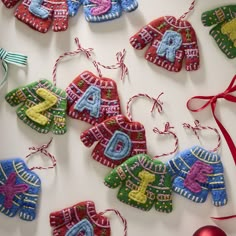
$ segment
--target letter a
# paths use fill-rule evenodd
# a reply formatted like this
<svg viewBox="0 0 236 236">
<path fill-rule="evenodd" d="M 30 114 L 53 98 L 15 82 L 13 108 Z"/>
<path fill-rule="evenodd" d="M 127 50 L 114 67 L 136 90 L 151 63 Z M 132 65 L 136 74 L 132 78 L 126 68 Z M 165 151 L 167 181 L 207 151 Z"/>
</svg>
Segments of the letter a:
<svg viewBox="0 0 236 236">
<path fill-rule="evenodd" d="M 120 131 L 115 131 L 114 135 L 112 137 L 108 143 L 108 145 L 106 146 L 104 154 L 108 157 L 114 160 L 120 160 L 128 156 L 130 152 L 132 143 L 130 137 L 126 134 Z"/>
<path fill-rule="evenodd" d="M 81 112 L 85 109 L 89 110 L 90 111 L 90 115 L 96 118 L 98 118 L 101 105 L 101 89 L 95 86 L 90 86 L 85 92 L 75 105 L 75 109 Z"/>
</svg>

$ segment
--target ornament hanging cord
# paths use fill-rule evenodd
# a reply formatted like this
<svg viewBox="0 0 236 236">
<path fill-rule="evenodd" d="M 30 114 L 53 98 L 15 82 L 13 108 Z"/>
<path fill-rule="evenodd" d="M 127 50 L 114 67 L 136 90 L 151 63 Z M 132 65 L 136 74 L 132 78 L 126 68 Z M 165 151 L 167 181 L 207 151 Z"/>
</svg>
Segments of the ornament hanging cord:
<svg viewBox="0 0 236 236">
<path fill-rule="evenodd" d="M 148 99 L 153 101 L 153 105 L 151 111 L 152 113 L 154 110 L 154 108 L 158 108 L 157 109 L 159 113 L 162 112 L 163 108 L 162 107 L 163 103 L 158 99 L 164 94 L 163 92 L 156 98 L 151 97 L 147 94 L 140 93 L 131 97 L 127 103 L 126 109 L 127 115 L 130 121 L 133 121 L 131 113 L 131 103 L 132 103 L 134 99 L 142 97 L 144 97 L 148 98 Z"/>
<path fill-rule="evenodd" d="M 171 130 L 171 129 L 175 128 L 171 126 L 169 122 L 168 122 L 165 124 L 164 131 L 160 131 L 156 126 L 153 130 L 153 132 L 156 133 L 163 135 L 172 135 L 174 137 L 175 141 L 174 150 L 168 153 L 164 153 L 159 155 L 154 156 L 154 158 L 160 158 L 158 157 L 168 156 L 175 153 L 177 151 L 178 147 L 178 143 L 179 143 L 177 135 L 172 131 Z"/>
<path fill-rule="evenodd" d="M 207 129 L 211 130 L 215 132 L 217 136 L 217 146 L 213 149 L 208 151 L 213 152 L 217 152 L 221 144 L 221 137 L 219 131 L 215 128 L 213 128 L 209 126 L 202 126 L 198 120 L 195 120 L 194 122 L 195 126 L 191 126 L 190 124 L 184 123 L 183 122 L 183 127 L 186 128 L 191 129 L 194 133 L 198 139 L 201 144 L 200 138 L 197 132 L 198 131 L 203 130 L 207 130 Z"/>
<path fill-rule="evenodd" d="M 51 143 L 53 138 L 51 138 L 49 142 L 46 144 L 44 144 L 38 147 L 32 146 L 34 147 L 29 147 L 29 150 L 32 152 L 25 157 L 26 159 L 30 157 L 34 154 L 39 153 L 39 152 L 45 155 L 45 156 L 50 158 L 52 162 L 52 166 L 46 167 L 40 167 L 42 166 L 36 167 L 38 166 L 30 168 L 30 170 L 38 169 L 39 170 L 47 169 L 51 169 L 56 167 L 56 158 L 51 154 L 47 151 L 47 149 Z"/>
<path fill-rule="evenodd" d="M 194 7 L 195 9 L 196 0 L 192 1 L 192 2 L 188 10 L 189 11 L 186 11 L 183 15 L 179 17 L 179 20 L 183 20 L 192 10 L 193 12 Z"/>
</svg>

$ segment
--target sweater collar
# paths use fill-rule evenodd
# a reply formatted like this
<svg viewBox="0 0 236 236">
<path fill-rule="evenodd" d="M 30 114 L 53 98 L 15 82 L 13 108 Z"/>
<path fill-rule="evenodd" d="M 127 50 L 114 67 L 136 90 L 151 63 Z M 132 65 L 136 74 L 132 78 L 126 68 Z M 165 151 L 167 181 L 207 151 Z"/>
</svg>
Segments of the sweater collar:
<svg viewBox="0 0 236 236">
<path fill-rule="evenodd" d="M 208 151 L 203 148 L 199 146 L 195 146 L 190 149 L 190 152 L 199 159 L 205 162 L 216 163 L 220 162 L 220 156 L 217 154 L 213 152 Z"/>
<path fill-rule="evenodd" d="M 118 125 L 124 129 L 124 130 L 140 132 L 140 131 L 144 131 L 144 127 L 141 123 L 137 122 L 133 122 L 131 121 L 126 117 L 122 115 L 117 115 L 116 118 Z"/>
<path fill-rule="evenodd" d="M 187 28 L 191 27 L 191 25 L 188 21 L 184 20 L 181 20 L 177 19 L 173 16 L 165 16 L 164 18 L 165 20 L 168 24 L 177 28 Z"/>
</svg>

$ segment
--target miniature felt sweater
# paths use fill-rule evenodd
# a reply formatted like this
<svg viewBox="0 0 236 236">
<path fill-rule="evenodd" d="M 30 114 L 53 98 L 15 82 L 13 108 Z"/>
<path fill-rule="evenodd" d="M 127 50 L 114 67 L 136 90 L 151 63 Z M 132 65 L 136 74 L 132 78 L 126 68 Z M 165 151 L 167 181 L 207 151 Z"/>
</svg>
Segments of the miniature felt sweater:
<svg viewBox="0 0 236 236">
<path fill-rule="evenodd" d="M 38 176 L 33 172 L 29 169 L 23 160 L 19 158 L 4 160 L 0 161 L 0 212 L 10 217 L 14 217 L 19 212 L 19 217 L 23 220 L 30 221 L 34 220 L 36 216 L 37 203 L 41 187 L 41 182 Z"/>
<path fill-rule="evenodd" d="M 68 7 L 66 1 L 67 0 L 43 0 L 41 10 L 42 10 L 46 11 L 45 18 L 44 16 L 40 16 L 31 9 L 33 0 L 23 0 L 23 1 L 17 8 L 15 12 L 15 17 L 33 29 L 38 31 L 42 33 L 46 33 L 49 29 L 52 24 L 52 30 L 56 32 L 61 31 L 65 31 L 68 27 Z"/>
<path fill-rule="evenodd" d="M 90 72 L 89 71 L 85 71 L 78 76 L 66 89 L 68 102 L 68 115 L 73 118 L 85 121 L 93 125 L 100 123 L 105 120 L 113 116 L 115 116 L 121 113 L 120 102 L 119 98 L 116 84 L 113 80 L 106 78 L 99 78 Z"/>
<path fill-rule="evenodd" d="M 90 22 L 102 22 L 112 20 L 117 18 L 121 16 L 122 12 L 123 11 L 127 12 L 131 12 L 138 8 L 138 2 L 135 0 L 67 0 L 69 9 L 69 14 L 70 16 L 74 16 L 78 11 L 80 6 L 83 5 L 84 7 L 84 12 L 86 20 Z"/>
<path fill-rule="evenodd" d="M 94 202 L 90 201 L 85 201 L 77 204 L 71 207 L 63 209 L 63 210 L 51 213 L 50 216 L 50 224 L 53 228 L 53 236 L 75 236 L 79 235 L 94 236 L 92 235 L 101 236 L 110 236 L 111 232 L 109 219 L 97 213 L 96 211 Z"/>
<path fill-rule="evenodd" d="M 93 145 L 97 140 L 98 143 L 94 149 L 92 155 L 93 158 L 102 164 L 109 167 L 113 168 L 123 162 L 128 158 L 134 155 L 147 152 L 146 143 L 145 131 L 144 127 L 141 123 L 137 122 L 133 122 L 129 121 L 124 115 L 119 115 L 114 117 L 110 118 L 99 124 L 85 131 L 81 135 L 81 139 L 85 146 L 89 147 Z"/>
<path fill-rule="evenodd" d="M 204 26 L 211 26 L 216 25 L 210 30 L 210 34 L 214 39 L 223 53 L 225 53 L 226 56 L 231 59 L 236 57 L 236 39 L 235 35 L 236 25 L 236 5 L 227 5 L 229 6 L 224 6 L 220 7 L 207 11 L 202 14 L 202 22 Z"/>
<path fill-rule="evenodd" d="M 157 19 L 151 22 L 147 25 L 143 27 L 140 31 L 130 38 L 130 42 L 133 47 L 140 50 L 149 44 L 152 44 L 148 49 L 145 54 L 145 58 L 149 61 L 170 71 L 177 72 L 181 70 L 182 66 L 183 59 L 186 58 L 185 63 L 186 63 L 185 67 L 187 71 L 197 70 L 199 66 L 199 52 L 196 35 L 194 30 L 192 26 L 188 21 L 182 20 L 178 20 L 172 16 L 165 16 Z"/>
<path fill-rule="evenodd" d="M 169 173 L 173 176 L 173 190 L 179 194 L 195 202 L 202 203 L 206 200 L 209 191 L 211 192 L 213 200 L 213 204 L 216 206 L 224 206 L 227 202 L 227 196 L 223 172 L 223 166 L 221 161 L 220 156 L 212 152 L 207 151 L 199 146 L 195 146 L 190 149 L 188 149 L 178 154 L 174 159 L 169 161 L 167 165 Z"/>
<path fill-rule="evenodd" d="M 166 166 L 161 161 L 152 159 L 147 155 L 143 154 L 139 154 L 130 158 L 119 166 L 112 170 L 110 174 L 105 177 L 105 185 L 111 188 L 116 188 L 121 186 L 117 195 L 117 198 L 121 201 L 127 204 L 145 211 L 149 211 L 155 203 L 155 208 L 157 211 L 164 212 L 168 213 L 172 211 L 171 179 L 171 176 L 168 174 Z"/>
<path fill-rule="evenodd" d="M 65 91 L 53 86 L 51 82 L 47 80 L 40 80 L 40 81 L 32 83 L 26 86 L 19 88 L 15 89 L 7 94 L 5 98 L 8 103 L 12 106 L 16 106 L 22 103 L 22 104 L 17 110 L 17 114 L 20 119 L 33 129 L 41 133 L 48 133 L 51 129 L 54 134 L 64 134 L 66 131 L 66 110 L 67 104 Z"/>
</svg>

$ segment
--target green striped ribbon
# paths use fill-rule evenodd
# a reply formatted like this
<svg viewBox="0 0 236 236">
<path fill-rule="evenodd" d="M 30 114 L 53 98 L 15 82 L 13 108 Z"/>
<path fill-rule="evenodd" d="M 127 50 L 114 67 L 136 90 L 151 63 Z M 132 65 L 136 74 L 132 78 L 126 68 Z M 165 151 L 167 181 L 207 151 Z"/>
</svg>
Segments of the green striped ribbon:
<svg viewBox="0 0 236 236">
<path fill-rule="evenodd" d="M 3 74 L 3 79 L 0 83 L 0 88 L 6 82 L 8 73 L 8 64 L 13 64 L 19 66 L 26 66 L 27 64 L 27 56 L 17 53 L 13 53 L 5 51 L 3 48 L 0 48 L 0 60 L 2 60 L 2 66 L 4 71 Z"/>
</svg>

